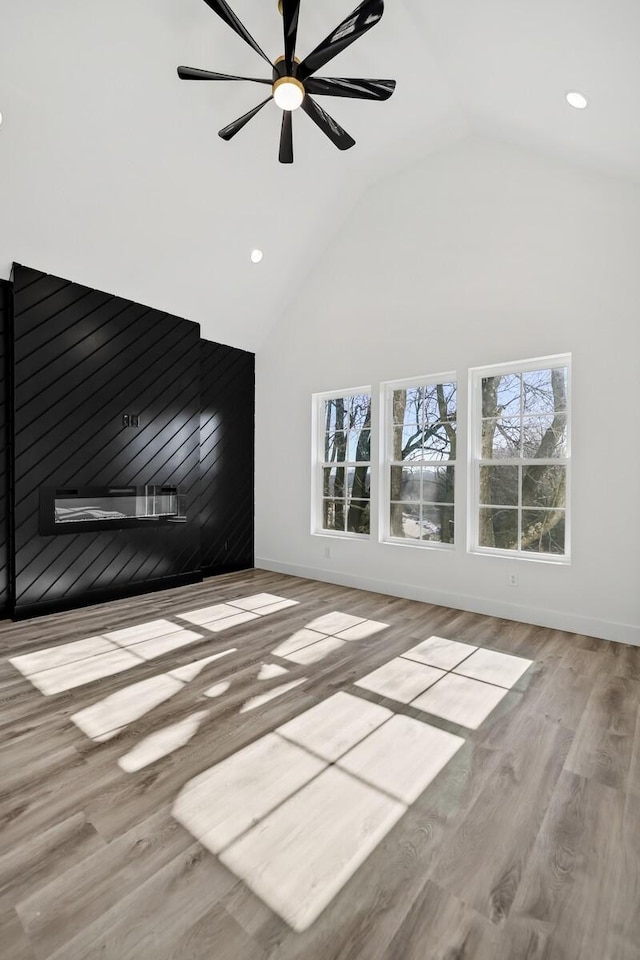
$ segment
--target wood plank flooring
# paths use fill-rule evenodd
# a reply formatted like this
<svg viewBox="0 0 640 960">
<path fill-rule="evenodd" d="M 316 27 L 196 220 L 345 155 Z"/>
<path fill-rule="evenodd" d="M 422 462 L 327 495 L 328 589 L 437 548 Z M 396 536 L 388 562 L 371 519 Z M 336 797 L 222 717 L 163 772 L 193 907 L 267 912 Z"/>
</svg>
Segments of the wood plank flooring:
<svg viewBox="0 0 640 960">
<path fill-rule="evenodd" d="M 178 589 L 19 623 L 0 622 L 0 954 L 4 960 L 581 960 L 640 960 L 640 648 L 253 569 Z M 27 656 L 54 648 L 42 660 Z"/>
</svg>

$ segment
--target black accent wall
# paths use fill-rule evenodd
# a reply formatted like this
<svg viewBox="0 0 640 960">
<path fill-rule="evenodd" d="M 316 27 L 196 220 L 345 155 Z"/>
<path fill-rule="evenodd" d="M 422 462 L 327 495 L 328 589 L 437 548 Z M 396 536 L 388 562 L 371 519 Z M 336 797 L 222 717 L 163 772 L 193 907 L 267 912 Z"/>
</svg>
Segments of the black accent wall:
<svg viewBox="0 0 640 960">
<path fill-rule="evenodd" d="M 8 607 L 9 597 L 9 449 L 8 435 L 9 431 L 7 401 L 9 388 L 7 378 L 7 342 L 6 329 L 9 315 L 11 288 L 9 283 L 0 280 L 0 616 L 5 616 Z"/>
<path fill-rule="evenodd" d="M 253 425 L 254 391 L 253 354 L 201 340 L 198 324 L 15 264 L 9 343 L 13 354 L 13 384 L 10 402 L 13 432 L 12 479 L 13 540 L 10 609 L 16 618 L 200 579 L 203 573 L 253 566 Z M 40 524 L 40 496 L 42 488 L 115 487 L 149 484 L 179 486 L 186 492 L 186 523 L 141 524 L 139 529 L 103 529 L 45 535 Z M 124 413 L 139 415 L 139 427 L 123 426 Z"/>
<path fill-rule="evenodd" d="M 255 356 L 251 353 L 203 340 L 201 344 L 201 417 L 200 452 L 202 487 L 201 523 L 202 541 L 202 568 L 205 573 L 212 574 L 246 568 L 253 565 L 254 549 L 254 428 Z"/>
</svg>

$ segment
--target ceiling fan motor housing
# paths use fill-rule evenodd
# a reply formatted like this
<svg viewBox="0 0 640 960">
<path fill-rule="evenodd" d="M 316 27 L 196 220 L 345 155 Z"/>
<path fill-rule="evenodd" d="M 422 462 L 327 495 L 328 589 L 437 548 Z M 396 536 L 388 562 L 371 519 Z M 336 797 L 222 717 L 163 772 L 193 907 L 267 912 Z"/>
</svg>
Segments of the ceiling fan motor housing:
<svg viewBox="0 0 640 960">
<path fill-rule="evenodd" d="M 274 61 L 273 70 L 273 81 L 274 83 L 279 79 L 281 79 L 287 76 L 286 59 L 283 54 Z M 293 70 L 291 76 L 296 77 L 297 66 L 300 62 L 299 58 L 294 57 L 294 61 Z"/>
</svg>

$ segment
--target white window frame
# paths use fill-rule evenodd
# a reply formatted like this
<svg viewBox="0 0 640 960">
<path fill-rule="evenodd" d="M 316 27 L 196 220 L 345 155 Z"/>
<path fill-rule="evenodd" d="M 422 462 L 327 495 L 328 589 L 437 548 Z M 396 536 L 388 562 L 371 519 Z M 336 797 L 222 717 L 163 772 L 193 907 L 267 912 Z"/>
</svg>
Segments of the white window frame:
<svg viewBox="0 0 640 960">
<path fill-rule="evenodd" d="M 571 371 L 571 354 L 567 353 L 473 368 L 469 369 L 468 469 L 467 549 L 469 553 L 528 561 L 567 565 L 571 563 L 571 430 L 572 408 Z M 482 393 L 481 385 L 483 377 L 523 373 L 531 371 L 552 369 L 565 366 L 567 370 L 567 419 L 566 456 L 545 459 L 525 458 L 501 458 L 497 460 L 484 460 L 481 455 Z M 520 546 L 514 550 L 479 545 L 480 514 L 479 513 L 480 465 L 510 465 L 525 466 L 529 464 L 566 466 L 565 545 L 565 554 L 536 553 L 522 550 Z M 518 493 L 518 531 L 522 508 L 522 488 L 519 482 Z"/>
<path fill-rule="evenodd" d="M 442 373 L 431 374 L 380 383 L 380 403 L 383 414 L 380 425 L 380 448 L 383 452 L 381 464 L 379 517 L 380 543 L 398 545 L 415 549 L 438 550 L 455 550 L 459 539 L 457 516 L 457 508 L 460 464 L 458 443 L 459 437 L 459 380 L 455 370 Z M 454 509 L 454 541 L 449 543 L 439 541 L 415 540 L 392 536 L 390 532 L 390 522 L 391 466 L 450 466 L 455 469 L 454 500 L 452 505 Z M 393 459 L 393 392 L 413 387 L 430 386 L 441 383 L 456 383 L 456 432 L 457 436 L 456 451 L 456 460 L 427 460 L 399 462 Z"/>
<path fill-rule="evenodd" d="M 373 442 L 375 415 L 374 399 L 371 385 L 366 386 L 321 392 L 312 395 L 312 468 L 311 501 L 311 535 L 352 540 L 370 541 L 373 521 L 373 443 L 370 446 L 370 461 L 350 461 L 327 463 L 324 459 L 324 401 L 363 395 L 371 396 L 372 403 L 372 417 L 371 438 Z M 347 470 L 352 467 L 365 465 L 369 465 L 370 495 L 370 530 L 369 534 L 346 531 L 329 530 L 323 527 L 323 471 L 325 467 L 343 467 Z"/>
</svg>

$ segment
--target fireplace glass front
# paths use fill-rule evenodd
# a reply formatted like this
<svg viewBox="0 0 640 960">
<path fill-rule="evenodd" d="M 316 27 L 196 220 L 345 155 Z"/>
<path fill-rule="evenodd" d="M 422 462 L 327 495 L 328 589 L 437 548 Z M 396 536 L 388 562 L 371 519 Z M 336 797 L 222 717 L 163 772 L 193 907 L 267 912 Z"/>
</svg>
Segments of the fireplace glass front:
<svg viewBox="0 0 640 960">
<path fill-rule="evenodd" d="M 41 491 L 41 533 L 76 532 L 85 529 L 94 529 L 129 527 L 152 523 L 184 522 L 186 518 L 184 492 L 181 487 L 160 485 L 77 488 L 54 489 L 46 488 Z"/>
</svg>

